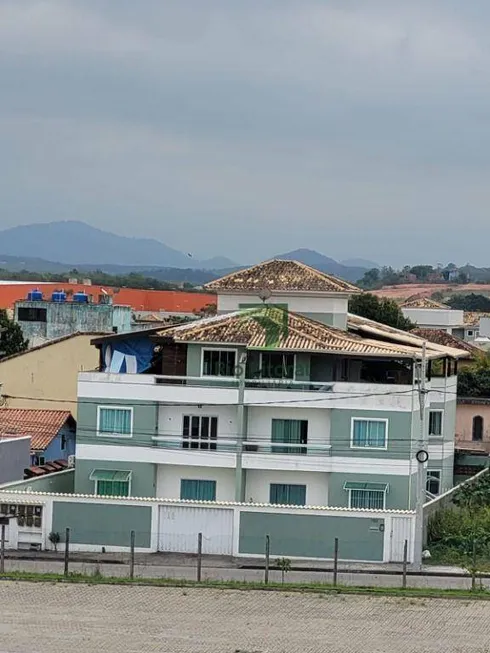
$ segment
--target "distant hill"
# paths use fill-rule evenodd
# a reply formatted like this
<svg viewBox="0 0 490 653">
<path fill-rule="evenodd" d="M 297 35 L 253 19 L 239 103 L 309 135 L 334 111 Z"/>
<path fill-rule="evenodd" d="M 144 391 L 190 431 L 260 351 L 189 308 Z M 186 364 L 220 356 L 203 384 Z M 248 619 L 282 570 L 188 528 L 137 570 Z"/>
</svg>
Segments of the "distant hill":
<svg viewBox="0 0 490 653">
<path fill-rule="evenodd" d="M 379 264 L 369 260 L 361 258 L 353 258 L 349 259 L 340 261 L 340 264 L 347 267 L 360 267 L 368 269 L 368 270 L 373 269 L 380 269 L 381 267 Z"/>
<path fill-rule="evenodd" d="M 291 260 L 298 260 L 321 271 L 344 279 L 353 282 L 357 282 L 369 268 L 358 266 L 346 266 L 320 253 L 309 249 L 304 248 L 277 255 L 276 258 Z"/>
<path fill-rule="evenodd" d="M 98 229 L 79 221 L 62 221 L 18 226 L 0 232 L 0 260 L 9 257 L 19 257 L 26 259 L 40 257 L 57 263 L 73 265 L 74 260 L 81 264 L 95 266 L 114 264 L 125 264 L 129 266 L 151 266 L 183 268 L 210 269 L 236 267 L 236 263 L 224 257 L 218 257 L 208 260 L 198 260 L 189 255 L 174 249 L 155 239 L 141 238 L 129 238 Z"/>
</svg>

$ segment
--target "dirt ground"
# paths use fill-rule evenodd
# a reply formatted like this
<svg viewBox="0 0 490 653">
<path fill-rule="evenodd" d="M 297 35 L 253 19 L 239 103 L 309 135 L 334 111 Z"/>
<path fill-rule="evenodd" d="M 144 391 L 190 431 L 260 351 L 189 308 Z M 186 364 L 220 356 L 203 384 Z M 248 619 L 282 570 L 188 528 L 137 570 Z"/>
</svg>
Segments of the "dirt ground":
<svg viewBox="0 0 490 653">
<path fill-rule="evenodd" d="M 0 582 L 0 653 L 54 653 L 72 651 L 79 653 L 147 653 L 154 652 L 185 653 L 329 653 L 338 652 L 395 653 L 464 653 L 490 651 L 490 602 L 480 601 L 396 598 L 245 591 L 35 583 Z"/>
<path fill-rule="evenodd" d="M 386 286 L 373 292 L 380 297 L 386 297 L 392 299 L 406 299 L 414 295 L 428 297 L 439 290 L 445 294 L 464 294 L 473 293 L 488 295 L 490 294 L 490 284 L 472 284 L 406 284 L 394 286 Z"/>
</svg>

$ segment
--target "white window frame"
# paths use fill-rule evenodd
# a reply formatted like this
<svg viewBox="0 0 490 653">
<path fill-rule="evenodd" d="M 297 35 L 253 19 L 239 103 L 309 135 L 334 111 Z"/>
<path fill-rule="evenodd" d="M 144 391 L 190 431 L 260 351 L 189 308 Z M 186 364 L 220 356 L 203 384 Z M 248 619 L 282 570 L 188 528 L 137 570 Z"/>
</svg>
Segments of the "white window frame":
<svg viewBox="0 0 490 653">
<path fill-rule="evenodd" d="M 219 434 L 219 416 L 214 414 L 214 415 L 190 413 L 182 413 L 181 430 L 181 438 L 182 444 L 189 443 L 187 449 L 197 451 L 212 451 L 216 452 L 218 448 Z M 199 426 L 199 438 L 194 440 L 199 446 L 193 449 L 191 445 L 193 441 L 190 432 L 189 434 L 189 438 L 184 438 L 184 418 L 189 417 L 189 428 L 192 429 L 192 418 L 196 417 L 200 419 Z M 201 439 L 201 435 L 202 418 L 207 418 L 211 419 L 216 418 L 216 439 L 212 440 L 211 438 L 205 439 Z M 210 444 L 212 443 L 216 445 L 215 449 L 201 447 L 200 445 L 206 443 Z M 206 479 L 192 479 L 195 480 L 208 480 Z"/>
<path fill-rule="evenodd" d="M 234 348 L 220 347 L 203 347 L 201 350 L 201 357 L 200 376 L 205 379 L 237 379 L 236 373 L 231 376 L 217 375 L 204 375 L 204 353 L 207 351 L 220 351 L 235 352 L 235 362 L 234 371 L 240 363 L 239 362 L 238 349 Z"/>
<path fill-rule="evenodd" d="M 444 432 L 444 410 L 442 409 L 433 409 L 429 408 L 428 423 L 427 428 L 428 432 L 428 436 L 431 438 L 436 438 L 440 439 L 443 438 Z M 430 414 L 433 413 L 441 413 L 441 432 L 440 434 L 436 434 L 430 433 Z"/>
<path fill-rule="evenodd" d="M 126 473 L 130 471 L 128 482 L 128 498 L 132 497 L 132 492 L 131 494 L 132 486 L 132 471 L 125 469 L 126 470 L 118 469 L 113 469 L 112 468 L 103 471 L 118 472 L 122 472 Z M 98 482 L 100 481 L 94 479 L 90 479 L 90 474 L 89 479 L 94 481 L 94 490 L 96 495 L 99 496 L 98 491 Z M 115 495 L 99 495 L 103 497 L 109 498 Z M 95 468 L 91 473 L 92 474 L 95 470 Z"/>
<path fill-rule="evenodd" d="M 273 381 L 282 381 L 287 382 L 296 381 L 297 361 L 297 356 L 295 352 L 282 351 L 278 351 L 272 350 L 273 351 L 260 352 L 259 363 L 259 369 L 262 373 L 263 365 L 263 356 L 266 352 L 268 354 L 270 353 L 286 355 L 293 355 L 293 379 L 274 377 L 260 377 L 261 379 Z M 307 381 L 304 382 L 307 383 Z"/>
<path fill-rule="evenodd" d="M 379 450 L 379 451 L 388 449 L 388 430 L 389 420 L 386 418 L 368 418 L 352 417 L 351 420 L 350 449 L 365 450 L 371 451 L 374 450 Z M 385 444 L 383 447 L 365 446 L 354 445 L 354 426 L 355 422 L 385 422 Z"/>
<path fill-rule="evenodd" d="M 97 407 L 97 426 L 96 433 L 97 437 L 111 438 L 122 439 L 129 439 L 133 437 L 133 433 L 134 425 L 133 421 L 134 417 L 134 411 L 133 407 L 116 405 L 101 405 Z M 121 410 L 130 411 L 130 424 L 131 432 L 129 435 L 123 434 L 125 435 L 114 433 L 100 432 L 100 417 L 102 409 L 115 410 Z"/>
<path fill-rule="evenodd" d="M 349 496 L 348 501 L 349 509 L 356 510 L 386 510 L 386 498 L 387 490 L 381 491 L 383 490 L 353 490 L 351 489 L 347 491 Z M 352 506 L 352 491 L 363 492 L 382 492 L 383 496 L 383 504 L 382 508 L 361 508 Z"/>
<path fill-rule="evenodd" d="M 439 496 L 441 493 L 442 480 L 442 476 L 441 469 L 427 469 L 426 480 L 426 491 L 429 492 L 427 486 L 430 481 L 432 481 L 436 480 L 436 477 L 429 478 L 435 473 L 433 472 L 435 472 L 439 474 L 438 480 L 439 484 L 439 488 L 437 493 L 430 493 L 436 495 L 434 496 Z"/>
</svg>

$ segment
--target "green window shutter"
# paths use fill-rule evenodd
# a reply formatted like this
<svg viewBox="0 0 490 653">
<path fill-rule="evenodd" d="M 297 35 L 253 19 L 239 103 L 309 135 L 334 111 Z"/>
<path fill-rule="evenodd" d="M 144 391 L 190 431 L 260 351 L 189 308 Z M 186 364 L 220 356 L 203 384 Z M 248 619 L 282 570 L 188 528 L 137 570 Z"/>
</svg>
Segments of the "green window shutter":
<svg viewBox="0 0 490 653">
<path fill-rule="evenodd" d="M 271 439 L 273 443 L 281 443 L 302 444 L 306 445 L 307 441 L 307 421 L 303 420 L 272 419 Z M 272 446 L 272 453 L 299 454 L 307 452 L 306 447 L 282 447 Z"/>
<path fill-rule="evenodd" d="M 105 496 L 129 496 L 131 473 L 131 471 L 115 470 L 100 470 L 94 469 L 90 475 L 90 480 L 96 481 L 95 490 L 98 495 Z"/>
<path fill-rule="evenodd" d="M 306 505 L 306 485 L 277 484 L 270 484 L 270 504 L 289 505 Z"/>
<path fill-rule="evenodd" d="M 103 433 L 117 435 L 132 435 L 132 413 L 131 409 L 121 408 L 101 408 L 99 410 L 99 433 Z"/>
<path fill-rule="evenodd" d="M 180 498 L 183 500 L 216 501 L 216 481 L 188 479 L 181 479 L 181 489 Z"/>
</svg>

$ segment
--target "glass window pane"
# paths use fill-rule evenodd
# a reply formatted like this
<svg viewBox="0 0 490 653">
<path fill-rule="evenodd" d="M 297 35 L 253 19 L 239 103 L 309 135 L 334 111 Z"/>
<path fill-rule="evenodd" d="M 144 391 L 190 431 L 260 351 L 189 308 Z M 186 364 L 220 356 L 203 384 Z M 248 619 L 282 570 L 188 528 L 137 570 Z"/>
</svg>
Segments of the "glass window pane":
<svg viewBox="0 0 490 653">
<path fill-rule="evenodd" d="M 116 435 L 131 435 L 131 409 L 111 408 L 99 408 L 99 432 Z"/>
<path fill-rule="evenodd" d="M 386 423 L 383 421 L 377 421 L 359 420 L 355 419 L 353 423 L 352 445 L 356 447 L 361 447 L 384 448 L 386 445 Z"/>
<path fill-rule="evenodd" d="M 216 481 L 188 479 L 181 479 L 181 499 L 186 500 L 215 501 L 216 499 Z"/>
<path fill-rule="evenodd" d="M 306 485 L 275 484 L 270 484 L 270 504 L 295 505 L 306 505 Z"/>
</svg>

